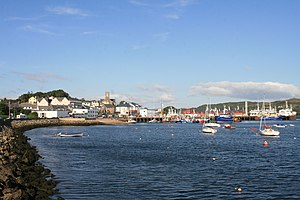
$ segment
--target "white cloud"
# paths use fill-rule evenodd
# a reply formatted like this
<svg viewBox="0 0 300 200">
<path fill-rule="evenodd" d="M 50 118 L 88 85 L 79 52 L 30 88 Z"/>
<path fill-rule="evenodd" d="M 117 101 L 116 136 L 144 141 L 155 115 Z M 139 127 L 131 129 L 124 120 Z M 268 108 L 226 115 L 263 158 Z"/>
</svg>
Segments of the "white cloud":
<svg viewBox="0 0 300 200">
<path fill-rule="evenodd" d="M 44 16 L 34 17 L 24 17 L 12 16 L 14 17 L 9 17 L 5 20 L 16 21 L 34 21 L 38 20 Z"/>
<path fill-rule="evenodd" d="M 148 47 L 147 45 L 132 45 L 131 48 L 133 50 L 139 50 L 144 49 Z"/>
<path fill-rule="evenodd" d="M 168 93 L 172 91 L 172 88 L 168 87 L 169 86 L 164 86 L 156 84 L 154 85 L 143 85 L 139 86 L 139 89 L 143 90 L 141 91 L 157 92 L 161 92 Z"/>
<path fill-rule="evenodd" d="M 175 20 L 179 20 L 180 18 L 179 14 L 171 14 L 164 16 L 168 19 Z"/>
<path fill-rule="evenodd" d="M 47 82 L 52 79 L 57 80 L 65 80 L 67 79 L 57 74 L 50 72 L 33 73 L 18 72 L 14 72 L 14 73 L 19 75 L 24 78 L 23 79 L 32 81 L 41 82 Z"/>
<path fill-rule="evenodd" d="M 275 82 L 234 82 L 225 81 L 221 82 L 200 83 L 195 85 L 191 87 L 190 91 L 190 95 L 195 96 L 203 95 L 210 96 L 218 96 L 250 100 L 256 100 L 260 98 L 265 98 L 269 100 L 273 100 L 291 98 L 300 96 L 300 88 L 294 85 L 290 84 L 286 84 Z"/>
<path fill-rule="evenodd" d="M 18 29 L 26 30 L 24 31 L 29 31 L 43 34 L 53 36 L 57 36 L 59 35 L 55 33 L 47 30 L 46 28 L 32 25 L 26 25 L 21 27 Z"/>
<path fill-rule="evenodd" d="M 148 6 L 148 5 L 145 1 L 141 0 L 130 0 L 129 3 L 137 6 Z"/>
<path fill-rule="evenodd" d="M 153 37 L 160 40 L 165 41 L 169 38 L 170 34 L 170 32 L 163 32 L 159 33 L 153 34 Z"/>
<path fill-rule="evenodd" d="M 194 4 L 198 1 L 196 0 L 175 0 L 170 3 L 164 5 L 164 7 L 173 7 L 177 8 L 184 7 Z"/>
<path fill-rule="evenodd" d="M 57 6 L 55 7 L 48 7 L 45 9 L 49 12 L 59 15 L 70 15 L 86 17 L 86 16 L 90 16 L 90 14 L 89 13 L 78 8 L 62 6 Z"/>
</svg>

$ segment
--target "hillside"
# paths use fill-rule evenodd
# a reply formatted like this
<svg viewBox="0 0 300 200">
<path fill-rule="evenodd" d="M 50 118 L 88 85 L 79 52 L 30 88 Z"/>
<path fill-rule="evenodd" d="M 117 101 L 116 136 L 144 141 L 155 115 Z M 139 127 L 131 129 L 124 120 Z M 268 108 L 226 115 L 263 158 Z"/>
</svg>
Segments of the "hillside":
<svg viewBox="0 0 300 200">
<path fill-rule="evenodd" d="M 300 115 L 300 99 L 298 98 L 293 98 L 291 99 L 279 101 L 275 101 L 271 102 L 271 105 L 273 109 L 275 105 L 277 109 L 278 112 L 278 109 L 285 108 L 286 104 L 286 101 L 288 101 L 288 106 L 292 105 L 293 109 L 293 110 L 297 112 L 297 115 Z M 230 107 L 233 112 L 238 106 L 240 111 L 244 109 L 245 107 L 245 103 L 244 101 L 242 102 L 229 102 L 216 104 L 212 104 L 211 107 L 212 109 L 216 108 L 222 111 L 224 107 L 225 104 L 226 108 Z M 252 110 L 257 108 L 257 102 L 248 101 L 248 111 Z M 202 105 L 196 108 L 192 108 L 190 109 L 195 109 L 195 111 L 202 112 L 204 112 L 206 108 L 207 105 Z M 269 102 L 265 102 L 265 107 L 268 108 L 269 108 Z M 262 106 L 262 102 L 259 102 L 260 109 Z"/>
</svg>

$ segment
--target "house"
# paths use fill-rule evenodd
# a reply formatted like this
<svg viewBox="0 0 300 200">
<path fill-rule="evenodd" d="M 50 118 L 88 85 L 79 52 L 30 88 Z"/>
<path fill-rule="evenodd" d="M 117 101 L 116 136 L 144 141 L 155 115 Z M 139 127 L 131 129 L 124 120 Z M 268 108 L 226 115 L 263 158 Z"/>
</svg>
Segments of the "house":
<svg viewBox="0 0 300 200">
<path fill-rule="evenodd" d="M 83 106 L 82 107 L 82 102 L 80 100 L 71 98 L 70 100 L 69 98 L 69 103 L 70 101 L 69 105 L 68 105 L 70 110 L 74 109 L 75 108 L 82 108 Z"/>
<path fill-rule="evenodd" d="M 33 96 L 29 98 L 28 101 L 29 104 L 37 104 L 37 97 L 35 96 Z"/>
<path fill-rule="evenodd" d="M 60 118 L 69 117 L 69 112 L 67 111 L 51 110 L 39 110 L 37 111 L 36 111 L 38 115 L 38 118 Z"/>
<path fill-rule="evenodd" d="M 132 116 L 136 116 L 140 114 L 141 105 L 140 107 L 140 105 L 133 102 L 129 102 L 131 103 L 125 101 L 121 101 L 119 105 L 116 106 L 116 113 L 121 117 Z"/>
<path fill-rule="evenodd" d="M 97 118 L 98 116 L 98 112 L 100 112 L 96 109 L 91 107 L 89 108 L 74 108 L 72 111 L 71 115 L 75 118 Z"/>
<path fill-rule="evenodd" d="M 140 114 L 138 114 L 142 117 L 152 117 L 159 116 L 159 112 L 158 114 L 157 110 L 153 109 L 141 108 L 140 110 Z"/>
<path fill-rule="evenodd" d="M 36 110 L 37 109 L 37 105 L 36 104 L 26 103 L 20 103 L 19 106 L 21 109 L 28 110 Z"/>
<path fill-rule="evenodd" d="M 51 105 L 57 105 L 68 106 L 70 103 L 69 99 L 65 97 L 54 97 L 51 102 Z"/>
<path fill-rule="evenodd" d="M 103 114 L 111 115 L 115 113 L 115 106 L 114 106 L 110 104 L 106 104 L 102 106 L 101 110 Z"/>
<path fill-rule="evenodd" d="M 49 106 L 51 101 L 49 98 L 45 97 L 41 98 L 38 98 L 37 100 L 37 104 L 38 108 L 40 106 Z"/>
</svg>

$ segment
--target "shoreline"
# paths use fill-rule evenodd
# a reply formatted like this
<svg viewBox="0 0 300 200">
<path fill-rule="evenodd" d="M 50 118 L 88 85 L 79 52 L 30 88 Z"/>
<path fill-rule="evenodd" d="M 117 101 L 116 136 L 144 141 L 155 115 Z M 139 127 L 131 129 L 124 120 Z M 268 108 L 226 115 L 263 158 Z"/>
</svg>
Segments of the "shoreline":
<svg viewBox="0 0 300 200">
<path fill-rule="evenodd" d="M 80 126 L 103 125 L 110 125 L 129 124 L 126 122 L 110 119 L 99 119 L 89 120 L 68 118 L 66 119 L 47 119 L 25 120 L 12 120 L 2 121 L 0 125 L 0 172 L 1 170 L 0 179 L 0 199 L 6 200 L 25 199 L 54 199 L 50 197 L 55 194 L 57 199 L 61 200 L 63 198 L 59 196 L 59 192 L 56 188 L 57 184 L 51 171 L 39 162 L 40 156 L 37 148 L 29 143 L 30 138 L 24 135 L 24 132 L 36 128 L 54 126 Z"/>
</svg>

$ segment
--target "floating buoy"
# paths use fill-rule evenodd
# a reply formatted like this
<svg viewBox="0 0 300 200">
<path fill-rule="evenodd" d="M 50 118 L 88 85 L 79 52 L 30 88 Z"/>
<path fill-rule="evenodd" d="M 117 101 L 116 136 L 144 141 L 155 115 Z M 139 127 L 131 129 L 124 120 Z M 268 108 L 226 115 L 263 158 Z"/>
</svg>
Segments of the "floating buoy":
<svg viewBox="0 0 300 200">
<path fill-rule="evenodd" d="M 266 146 L 268 146 L 268 142 L 266 141 L 264 141 L 263 145 Z"/>
<path fill-rule="evenodd" d="M 239 188 L 235 188 L 235 191 L 242 192 L 243 191 L 242 188 L 238 187 Z"/>
</svg>

